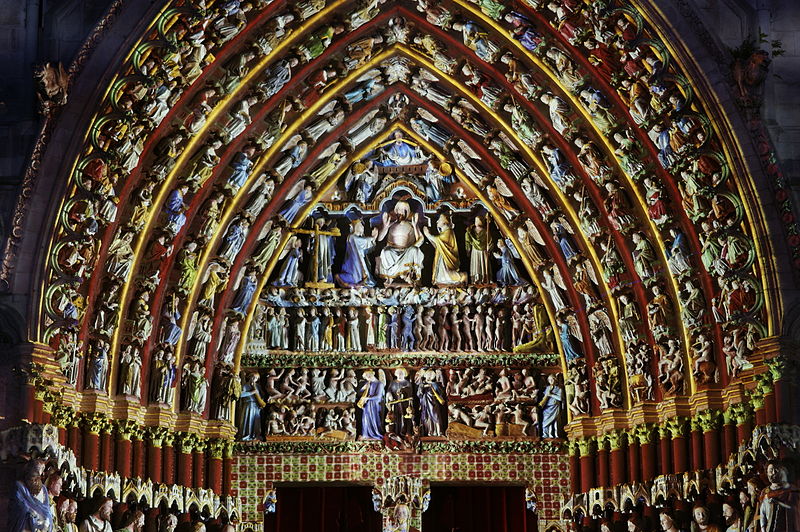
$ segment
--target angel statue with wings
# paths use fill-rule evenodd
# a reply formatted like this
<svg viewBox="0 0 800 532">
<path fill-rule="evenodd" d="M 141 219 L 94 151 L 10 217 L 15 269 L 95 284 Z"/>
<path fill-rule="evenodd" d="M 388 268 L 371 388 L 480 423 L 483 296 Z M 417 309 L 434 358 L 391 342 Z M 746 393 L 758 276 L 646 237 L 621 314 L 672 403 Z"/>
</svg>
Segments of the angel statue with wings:
<svg viewBox="0 0 800 532">
<path fill-rule="evenodd" d="M 384 407 L 385 384 L 386 378 L 383 370 L 378 370 L 378 377 L 373 370 L 367 370 L 362 374 L 365 381 L 359 388 L 357 406 L 362 410 L 360 439 L 367 440 L 383 440 L 384 417 L 383 413 Z"/>
<path fill-rule="evenodd" d="M 582 342 L 582 335 L 577 322 L 576 318 L 574 314 L 568 314 L 559 319 L 559 334 L 567 362 L 581 358 L 584 356 L 576 342 Z"/>
<path fill-rule="evenodd" d="M 278 216 L 288 224 L 291 224 L 302 210 L 313 198 L 313 187 L 311 183 L 306 183 L 305 180 L 302 180 L 292 188 L 287 195 L 287 200 L 284 205 Z"/>
</svg>

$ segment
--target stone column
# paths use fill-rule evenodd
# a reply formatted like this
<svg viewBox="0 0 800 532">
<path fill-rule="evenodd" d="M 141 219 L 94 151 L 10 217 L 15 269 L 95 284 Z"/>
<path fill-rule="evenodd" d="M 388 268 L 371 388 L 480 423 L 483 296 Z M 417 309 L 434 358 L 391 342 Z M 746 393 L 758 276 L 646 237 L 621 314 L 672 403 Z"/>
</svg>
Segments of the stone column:
<svg viewBox="0 0 800 532">
<path fill-rule="evenodd" d="M 615 486 L 626 482 L 626 458 L 624 446 L 625 438 L 625 433 L 620 431 L 615 431 L 605 434 L 610 447 L 609 459 L 610 464 L 610 485 Z"/>
<path fill-rule="evenodd" d="M 723 419 L 722 438 L 722 462 L 726 462 L 732 453 L 736 452 L 738 446 L 736 440 L 736 429 L 734 412 L 729 408 L 722 412 Z"/>
<path fill-rule="evenodd" d="M 99 471 L 101 466 L 101 458 L 100 435 L 108 422 L 103 414 L 87 414 L 82 417 L 83 425 L 82 444 L 83 467 L 93 471 Z"/>
<path fill-rule="evenodd" d="M 226 444 L 225 440 L 219 439 L 213 439 L 208 441 L 208 473 L 207 486 L 217 494 L 223 494 L 223 456 Z"/>
<path fill-rule="evenodd" d="M 777 423 L 777 411 L 775 390 L 771 371 L 768 371 L 757 376 L 758 385 L 756 389 L 762 396 L 764 399 L 764 424 Z"/>
<path fill-rule="evenodd" d="M 800 419 L 798 412 L 800 405 L 797 400 L 797 390 L 793 388 L 793 384 L 797 382 L 797 363 L 792 359 L 787 356 L 781 354 L 773 358 L 766 361 L 772 377 L 775 400 L 775 418 L 778 423 L 796 424 Z"/>
<path fill-rule="evenodd" d="M 163 467 L 162 482 L 168 484 L 175 484 L 176 480 L 176 455 L 174 445 L 176 437 L 176 433 L 171 431 L 166 431 L 163 436 L 163 445 L 162 449 Z"/>
<path fill-rule="evenodd" d="M 234 447 L 232 441 L 226 441 L 225 444 L 223 454 L 223 476 L 222 493 L 225 495 L 230 495 L 232 488 L 233 466 L 233 451 Z"/>
<path fill-rule="evenodd" d="M 52 418 L 53 409 L 56 403 L 56 399 L 50 391 L 46 389 L 40 396 L 37 392 L 37 398 L 41 403 L 41 410 L 40 423 L 45 424 L 52 424 L 51 420 Z"/>
<path fill-rule="evenodd" d="M 608 487 L 611 485 L 609 468 L 609 445 L 605 436 L 599 436 L 597 439 L 597 474 L 596 487 Z"/>
<path fill-rule="evenodd" d="M 103 428 L 101 434 L 101 469 L 109 474 L 115 470 L 114 463 L 114 458 L 115 448 L 113 434 L 113 424 L 110 420 Z"/>
<path fill-rule="evenodd" d="M 672 453 L 670 435 L 669 431 L 666 426 L 662 424 L 657 427 L 659 439 L 658 441 L 659 475 L 672 474 Z"/>
<path fill-rule="evenodd" d="M 195 444 L 193 452 L 193 479 L 195 488 L 205 488 L 206 479 L 205 476 L 206 456 L 205 449 L 206 445 L 204 441 L 197 440 Z"/>
<path fill-rule="evenodd" d="M 658 467 L 657 450 L 655 440 L 655 429 L 653 425 L 649 424 L 644 424 L 636 427 L 636 437 L 640 447 L 641 473 L 641 481 L 649 481 L 653 479 L 657 476 Z"/>
<path fill-rule="evenodd" d="M 689 471 L 689 465 L 686 441 L 686 419 L 680 418 L 669 419 L 666 423 L 666 427 L 670 434 L 672 447 L 672 472 L 677 474 Z"/>
<path fill-rule="evenodd" d="M 22 418 L 10 420 L 14 422 L 21 421 L 27 421 L 31 423 L 44 423 L 43 401 L 49 387 L 56 389 L 64 385 L 64 378 L 57 361 L 56 351 L 47 344 L 29 342 L 15 346 L 17 363 L 16 368 L 22 393 L 18 410 Z"/>
<path fill-rule="evenodd" d="M 75 454 L 78 464 L 85 467 L 82 458 L 82 447 L 81 418 L 76 415 L 68 421 L 67 430 L 67 447 Z"/>
<path fill-rule="evenodd" d="M 116 423 L 116 446 L 115 467 L 117 472 L 123 477 L 132 477 L 133 462 L 132 445 L 131 441 L 133 432 L 137 427 L 137 423 L 130 420 L 118 420 Z"/>
<path fill-rule="evenodd" d="M 703 440 L 702 427 L 697 417 L 690 418 L 690 444 L 691 448 L 690 463 L 691 470 L 696 470 L 703 469 Z"/>
<path fill-rule="evenodd" d="M 578 444 L 580 457 L 580 492 L 588 492 L 591 488 L 595 487 L 596 480 L 595 475 L 595 469 L 594 442 L 592 437 L 585 437 L 578 440 Z"/>
<path fill-rule="evenodd" d="M 179 433 L 177 439 L 178 446 L 177 449 L 178 453 L 176 475 L 176 483 L 186 487 L 194 487 L 193 478 L 194 474 L 193 459 L 193 455 L 194 447 L 196 443 L 194 435 L 190 433 Z"/>
<path fill-rule="evenodd" d="M 703 434 L 703 469 L 711 469 L 717 466 L 721 462 L 720 441 L 721 416 L 719 411 L 715 410 L 707 410 L 698 413 L 698 418 Z"/>
<path fill-rule="evenodd" d="M 749 404 L 739 403 L 731 406 L 728 410 L 733 418 L 736 426 L 736 442 L 735 449 L 738 449 L 739 445 L 746 441 L 750 441 L 752 434 L 753 412 Z"/>
<path fill-rule="evenodd" d="M 373 501 L 374 509 L 383 515 L 383 532 L 394 532 L 398 530 L 422 530 L 421 518 L 423 512 L 427 509 L 430 498 L 430 490 L 428 480 L 413 476 L 402 475 L 386 478 L 382 484 L 376 485 L 373 489 Z"/>
<path fill-rule="evenodd" d="M 158 426 L 152 426 L 147 428 L 146 434 L 147 446 L 147 477 L 151 479 L 154 483 L 163 483 L 163 461 L 162 448 L 167 431 L 168 432 L 166 428 Z"/>
<path fill-rule="evenodd" d="M 22 396 L 20 400 L 19 410 L 22 422 L 37 423 L 41 408 L 41 404 L 37 405 L 37 385 L 42 382 L 42 375 L 43 369 L 40 365 L 29 362 L 21 362 L 15 375 L 17 384 L 22 392 Z"/>
<path fill-rule="evenodd" d="M 569 456 L 570 472 L 570 491 L 574 494 L 580 493 L 581 489 L 580 478 L 580 467 L 579 450 L 577 442 L 573 440 L 567 443 L 567 448 Z"/>
<path fill-rule="evenodd" d="M 141 426 L 137 426 L 132 432 L 132 444 L 133 466 L 132 473 L 135 477 L 142 478 L 146 478 L 146 459 L 147 461 L 145 446 L 145 429 Z"/>
<path fill-rule="evenodd" d="M 75 416 L 75 412 L 70 408 L 64 405 L 56 404 L 53 408 L 53 412 L 51 418 L 51 424 L 57 427 L 59 443 L 64 446 L 72 448 L 69 444 L 68 429 Z"/>
<path fill-rule="evenodd" d="M 628 445 L 627 449 L 628 465 L 628 482 L 637 482 L 641 481 L 641 460 L 639 443 L 636 434 L 636 428 L 628 430 Z"/>
<path fill-rule="evenodd" d="M 755 414 L 754 418 L 756 426 L 762 426 L 766 424 L 767 420 L 765 404 L 765 399 L 766 391 L 760 383 L 764 381 L 759 381 L 759 385 L 750 393 L 750 401 L 753 407 Z"/>
</svg>

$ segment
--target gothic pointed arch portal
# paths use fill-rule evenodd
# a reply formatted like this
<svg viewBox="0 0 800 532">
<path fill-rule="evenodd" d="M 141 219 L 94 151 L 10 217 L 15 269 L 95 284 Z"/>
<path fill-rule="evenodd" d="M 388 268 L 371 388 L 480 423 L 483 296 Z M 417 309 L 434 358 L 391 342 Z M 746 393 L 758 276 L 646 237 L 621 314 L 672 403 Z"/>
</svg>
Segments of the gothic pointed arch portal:
<svg viewBox="0 0 800 532">
<path fill-rule="evenodd" d="M 163 8 L 115 71 L 64 174 L 35 289 L 41 295 L 30 334 L 61 368 L 62 397 L 73 409 L 186 433 L 186 449 L 203 448 L 190 435 L 236 442 L 241 472 L 270 453 L 278 460 L 319 451 L 366 458 L 341 475 L 329 467 L 271 475 L 271 481 L 335 480 L 378 483 L 376 509 L 399 493 L 418 496 L 408 514 L 417 526 L 427 485 L 398 481 L 378 459 L 388 449 L 392 467 L 419 475 L 419 452 L 432 480 L 484 480 L 527 484 L 534 498 L 552 480 L 558 496 L 537 499 L 542 525 L 559 519 L 561 498 L 596 486 L 586 458 L 613 441 L 607 435 L 695 415 L 741 402 L 769 359 L 784 311 L 774 223 L 721 105 L 644 2 L 566 2 L 424 1 L 163 1 Z M 448 452 L 463 460 L 493 450 L 493 470 L 477 476 L 444 465 Z M 268 487 L 256 493 L 228 487 L 245 499 L 244 517 L 251 520 Z M 541 463 L 514 466 L 516 456 L 538 454 Z"/>
</svg>

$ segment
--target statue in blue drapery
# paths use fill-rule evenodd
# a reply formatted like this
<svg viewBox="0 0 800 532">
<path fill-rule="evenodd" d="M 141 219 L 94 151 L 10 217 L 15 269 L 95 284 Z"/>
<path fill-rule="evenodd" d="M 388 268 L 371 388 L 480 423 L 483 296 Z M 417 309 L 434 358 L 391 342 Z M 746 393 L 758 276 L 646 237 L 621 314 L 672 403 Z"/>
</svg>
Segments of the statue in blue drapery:
<svg viewBox="0 0 800 532">
<path fill-rule="evenodd" d="M 180 232 L 186 221 L 185 212 L 187 208 L 184 198 L 189 189 L 188 185 L 182 184 L 170 193 L 167 199 L 164 210 L 167 216 L 167 221 L 166 228 L 168 232 L 174 235 Z"/>
<path fill-rule="evenodd" d="M 418 383 L 417 395 L 419 399 L 420 417 L 420 434 L 423 436 L 444 436 L 446 431 L 447 412 L 446 397 L 445 391 L 441 383 L 437 382 L 437 373 L 430 369 L 421 371 L 421 378 Z"/>
<path fill-rule="evenodd" d="M 235 194 L 245 183 L 250 174 L 251 169 L 253 165 L 251 158 L 256 151 L 252 146 L 248 146 L 245 150 L 237 153 L 230 165 L 233 170 L 225 186 Z"/>
<path fill-rule="evenodd" d="M 31 460 L 26 464 L 22 480 L 17 482 L 9 502 L 8 511 L 8 531 L 13 532 L 55 532 L 54 517 L 52 513 L 49 494 L 42 480 L 44 464 L 35 460 Z"/>
<path fill-rule="evenodd" d="M 284 261 L 277 279 L 272 283 L 276 286 L 298 287 L 302 280 L 301 263 L 303 258 L 302 240 L 294 235 L 287 243 L 281 256 Z"/>
<path fill-rule="evenodd" d="M 359 389 L 359 397 L 357 405 L 362 410 L 361 425 L 361 439 L 366 439 L 379 440 L 383 439 L 384 425 L 383 406 L 385 387 L 384 383 L 376 377 L 375 372 L 371 370 L 367 370 L 362 374 L 366 381 Z"/>
<path fill-rule="evenodd" d="M 167 306 L 162 316 L 167 319 L 162 328 L 161 342 L 165 344 L 173 346 L 177 344 L 182 334 L 182 330 L 179 324 L 182 316 L 180 312 L 177 308 L 177 301 L 175 300 L 172 304 Z"/>
<path fill-rule="evenodd" d="M 366 257 L 369 252 L 374 248 L 378 229 L 374 229 L 371 236 L 364 236 L 365 229 L 362 219 L 355 219 L 351 224 L 351 231 L 347 239 L 344 261 L 340 272 L 336 277 L 337 281 L 345 287 L 364 286 L 375 287 L 375 281 L 369 269 Z"/>
<path fill-rule="evenodd" d="M 243 278 L 241 284 L 233 302 L 232 311 L 243 316 L 245 314 L 255 294 L 257 287 L 257 276 L 255 271 L 251 271 Z"/>
<path fill-rule="evenodd" d="M 556 438 L 560 437 L 563 401 L 563 390 L 558 384 L 558 378 L 556 374 L 550 374 L 548 377 L 548 385 L 543 392 L 543 396 L 539 404 L 542 409 L 541 422 L 541 433 L 543 438 Z"/>
<path fill-rule="evenodd" d="M 552 223 L 551 226 L 554 238 L 558 244 L 566 260 L 569 261 L 578 254 L 569 235 L 570 231 L 564 226 L 564 224 L 557 220 Z"/>
<path fill-rule="evenodd" d="M 288 223 L 292 223 L 303 207 L 310 202 L 313 196 L 312 187 L 310 184 L 304 186 L 304 188 L 294 197 L 287 202 L 279 213 L 279 216 Z"/>
<path fill-rule="evenodd" d="M 99 338 L 95 344 L 92 351 L 87 359 L 86 388 L 96 390 L 104 390 L 105 386 L 108 369 L 108 354 L 110 347 L 109 343 Z"/>
<path fill-rule="evenodd" d="M 559 330 L 559 334 L 562 344 L 567 362 L 583 357 L 582 353 L 575 343 L 575 338 L 572 333 L 570 325 L 568 321 L 565 319 L 560 321 Z"/>
<path fill-rule="evenodd" d="M 402 132 L 397 131 L 392 135 L 394 139 L 380 146 L 377 164 L 384 167 L 393 166 L 402 166 L 418 164 L 423 160 L 418 146 L 404 139 Z"/>
<path fill-rule="evenodd" d="M 500 238 L 497 242 L 497 249 L 493 254 L 499 261 L 500 265 L 496 275 L 497 283 L 501 286 L 517 286 L 529 284 L 521 276 L 514 261 L 520 257 L 510 240 Z"/>
<path fill-rule="evenodd" d="M 237 414 L 237 426 L 239 430 L 238 439 L 243 441 L 258 440 L 262 439 L 261 416 L 261 412 L 266 403 L 261 397 L 259 392 L 257 383 L 260 377 L 257 372 L 253 372 L 247 375 L 238 403 Z"/>
</svg>

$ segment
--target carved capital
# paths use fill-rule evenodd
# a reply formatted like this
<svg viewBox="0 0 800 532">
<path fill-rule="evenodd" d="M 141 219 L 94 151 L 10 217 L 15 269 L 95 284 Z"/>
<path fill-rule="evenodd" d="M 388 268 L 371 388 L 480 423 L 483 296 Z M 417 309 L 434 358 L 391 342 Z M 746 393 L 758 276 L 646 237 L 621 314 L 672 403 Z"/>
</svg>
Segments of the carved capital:
<svg viewBox="0 0 800 532">
<path fill-rule="evenodd" d="M 722 418 L 720 411 L 716 410 L 705 410 L 698 413 L 695 419 L 696 419 L 702 432 L 716 431 L 720 429 Z"/>
<path fill-rule="evenodd" d="M 595 446 L 595 442 L 593 437 L 585 437 L 578 440 L 577 441 L 580 456 L 583 457 L 591 455 L 593 451 Z"/>
<path fill-rule="evenodd" d="M 174 431 L 166 430 L 166 433 L 164 434 L 162 442 L 163 446 L 173 447 L 177 439 L 177 435 Z"/>
<path fill-rule="evenodd" d="M 223 458 L 228 459 L 229 459 L 233 458 L 234 452 L 234 447 L 235 445 L 233 441 L 227 440 L 226 439 L 224 449 Z"/>
<path fill-rule="evenodd" d="M 129 441 L 133 439 L 137 433 L 141 433 L 141 429 L 138 423 L 132 420 L 116 420 L 115 423 L 116 433 L 121 440 Z"/>
<path fill-rule="evenodd" d="M 73 415 L 69 420 L 68 418 L 67 425 L 69 427 L 78 427 L 82 426 L 83 423 L 81 414 L 79 412 L 73 411 Z"/>
<path fill-rule="evenodd" d="M 773 358 L 767 359 L 765 362 L 769 369 L 773 382 L 782 379 L 796 379 L 798 367 L 796 359 L 791 358 L 784 353 Z"/>
<path fill-rule="evenodd" d="M 53 411 L 56 405 L 60 403 L 60 399 L 57 394 L 48 389 L 38 389 L 38 387 L 35 391 L 35 398 L 43 403 L 42 408 L 44 412 L 52 414 Z"/>
<path fill-rule="evenodd" d="M 726 411 L 732 421 L 738 426 L 752 420 L 754 413 L 751 404 L 745 403 L 738 403 L 730 406 Z"/>
<path fill-rule="evenodd" d="M 579 455 L 579 449 L 578 442 L 575 440 L 569 440 L 566 445 L 567 451 L 569 456 L 575 456 Z"/>
<path fill-rule="evenodd" d="M 45 372 L 45 368 L 42 364 L 35 362 L 26 362 L 14 367 L 13 370 L 14 374 L 20 378 L 23 384 L 32 386 L 39 392 L 44 391 L 50 383 L 44 376 Z"/>
<path fill-rule="evenodd" d="M 146 428 L 146 435 L 153 447 L 157 447 L 160 448 L 165 443 L 165 439 L 169 436 L 171 436 L 170 441 L 170 445 L 174 439 L 174 433 L 166 428 L 159 426 L 150 426 Z"/>
<path fill-rule="evenodd" d="M 625 443 L 625 431 L 613 431 L 606 434 L 605 438 L 608 442 L 610 446 L 610 450 L 613 451 L 621 449 Z"/>
<path fill-rule="evenodd" d="M 195 448 L 199 446 L 201 442 L 198 437 L 194 434 L 185 432 L 180 432 L 176 434 L 176 438 L 175 440 L 178 446 L 179 452 L 188 454 L 193 452 Z"/>
<path fill-rule="evenodd" d="M 771 378 L 769 383 L 764 382 L 764 378 L 756 377 L 757 386 L 749 391 L 750 402 L 755 410 L 763 408 L 765 403 L 765 396 L 772 391 Z"/>
<path fill-rule="evenodd" d="M 207 443 L 207 448 L 209 452 L 212 459 L 222 459 L 229 441 L 221 439 L 210 439 Z"/>
<path fill-rule="evenodd" d="M 645 423 L 647 424 L 638 425 L 631 430 L 631 436 L 636 439 L 640 445 L 643 445 L 653 443 L 654 439 L 654 425 Z"/>
<path fill-rule="evenodd" d="M 755 377 L 756 386 L 753 391 L 753 395 L 759 395 L 764 396 L 774 391 L 773 375 L 771 371 L 767 371 L 759 374 Z"/>
<path fill-rule="evenodd" d="M 72 408 L 62 404 L 56 403 L 52 408 L 50 423 L 58 427 L 65 428 L 71 425 L 75 419 L 76 413 Z"/>
<path fill-rule="evenodd" d="M 94 412 L 95 413 L 85 413 L 81 418 L 84 427 L 92 434 L 98 435 L 104 432 L 109 432 L 111 429 L 111 425 L 107 417 L 103 414 Z"/>
<path fill-rule="evenodd" d="M 668 431 L 673 439 L 683 437 L 687 434 L 687 419 L 684 417 L 677 417 L 672 419 L 667 420 L 665 424 Z"/>
<path fill-rule="evenodd" d="M 196 437 L 195 443 L 193 446 L 193 453 L 204 453 L 208 449 L 208 445 L 210 440 L 200 437 Z"/>
</svg>

